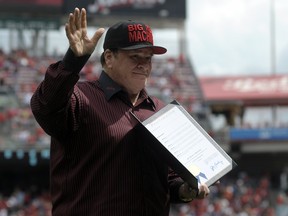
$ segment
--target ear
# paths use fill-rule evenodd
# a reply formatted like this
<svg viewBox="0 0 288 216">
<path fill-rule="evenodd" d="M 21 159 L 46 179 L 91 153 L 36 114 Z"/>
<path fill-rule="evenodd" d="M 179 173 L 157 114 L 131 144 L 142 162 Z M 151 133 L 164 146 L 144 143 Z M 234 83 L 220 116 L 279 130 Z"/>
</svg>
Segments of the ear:
<svg viewBox="0 0 288 216">
<path fill-rule="evenodd" d="M 105 62 L 107 67 L 110 68 L 112 67 L 112 63 L 113 59 L 114 56 L 112 51 L 108 49 L 106 51 L 105 49 L 104 56 Z"/>
</svg>

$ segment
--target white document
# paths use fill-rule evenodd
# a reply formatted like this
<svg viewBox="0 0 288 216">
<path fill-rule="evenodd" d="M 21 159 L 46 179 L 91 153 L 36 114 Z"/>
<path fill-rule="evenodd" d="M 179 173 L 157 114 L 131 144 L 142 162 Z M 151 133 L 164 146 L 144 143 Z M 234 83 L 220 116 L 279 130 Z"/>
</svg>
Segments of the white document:
<svg viewBox="0 0 288 216">
<path fill-rule="evenodd" d="M 207 184 L 209 186 L 219 180 L 224 175 L 234 168 L 236 164 L 230 157 L 206 132 L 192 117 L 181 105 L 171 103 L 157 113 L 146 120 L 142 123 L 149 131 L 173 156 L 198 180 L 198 184 L 203 183 Z M 181 176 L 181 172 L 177 174 Z"/>
</svg>

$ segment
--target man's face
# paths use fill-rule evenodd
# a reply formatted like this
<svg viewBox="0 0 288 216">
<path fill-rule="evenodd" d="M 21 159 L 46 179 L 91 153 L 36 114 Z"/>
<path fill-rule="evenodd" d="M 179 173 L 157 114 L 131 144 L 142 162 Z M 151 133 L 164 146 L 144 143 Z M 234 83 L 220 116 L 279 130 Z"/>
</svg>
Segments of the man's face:
<svg viewBox="0 0 288 216">
<path fill-rule="evenodd" d="M 150 75 L 152 66 L 151 67 L 151 62 L 153 54 L 152 50 L 149 48 L 140 48 L 142 49 L 128 50 L 119 50 L 115 53 L 108 54 L 108 61 L 106 57 L 106 62 L 108 70 L 106 71 L 112 79 L 120 85 L 130 94 L 138 94 L 145 86 Z"/>
</svg>

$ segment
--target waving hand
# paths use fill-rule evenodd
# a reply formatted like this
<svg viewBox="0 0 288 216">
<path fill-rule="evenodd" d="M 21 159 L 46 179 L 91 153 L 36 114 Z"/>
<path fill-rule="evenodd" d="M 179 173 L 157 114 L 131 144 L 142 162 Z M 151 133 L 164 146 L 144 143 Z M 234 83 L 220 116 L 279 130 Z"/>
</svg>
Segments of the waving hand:
<svg viewBox="0 0 288 216">
<path fill-rule="evenodd" d="M 66 23 L 65 28 L 67 39 L 68 37 L 70 47 L 76 56 L 81 56 L 89 54 L 92 54 L 100 38 L 104 32 L 104 28 L 99 28 L 94 34 L 91 39 L 88 37 L 87 32 L 87 24 L 86 11 L 83 7 L 80 12 L 79 8 L 75 8 L 74 13 L 70 13 L 69 16 L 68 23 Z"/>
</svg>

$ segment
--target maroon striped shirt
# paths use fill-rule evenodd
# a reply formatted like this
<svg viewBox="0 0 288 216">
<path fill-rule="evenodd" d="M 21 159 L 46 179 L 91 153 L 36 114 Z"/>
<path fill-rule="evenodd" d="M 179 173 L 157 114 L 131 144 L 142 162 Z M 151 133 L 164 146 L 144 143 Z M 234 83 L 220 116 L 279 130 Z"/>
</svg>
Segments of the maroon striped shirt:
<svg viewBox="0 0 288 216">
<path fill-rule="evenodd" d="M 90 56 L 75 57 L 69 49 L 63 60 L 49 66 L 43 80 L 31 99 L 31 108 L 36 119 L 41 126 L 51 137 L 51 158 L 50 162 L 51 184 L 51 192 L 53 208 L 53 216 L 68 216 L 73 215 L 90 216 L 114 216 L 118 215 L 129 216 L 169 216 L 169 201 L 180 201 L 178 197 L 178 188 L 182 182 L 176 174 L 169 172 L 166 164 L 152 151 L 144 144 L 149 140 L 136 128 L 137 121 L 132 117 L 130 112 L 134 113 L 140 120 L 144 120 L 163 107 L 164 105 L 160 100 L 148 96 L 146 91 L 142 90 L 136 105 L 132 105 L 127 94 L 103 71 L 99 80 L 79 82 L 79 73 Z"/>
</svg>

